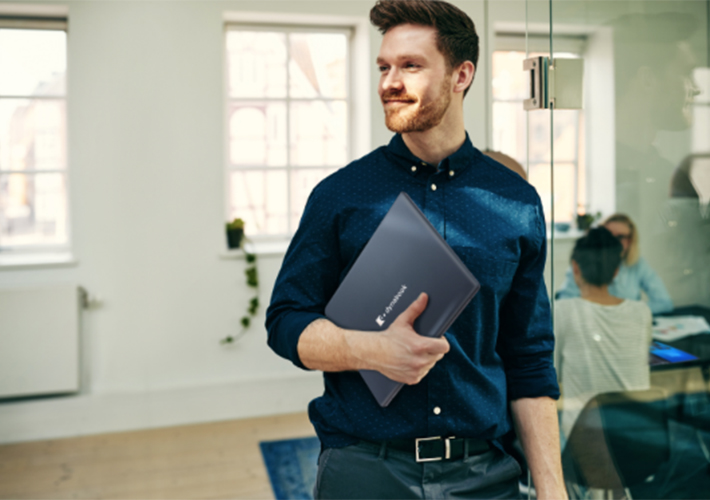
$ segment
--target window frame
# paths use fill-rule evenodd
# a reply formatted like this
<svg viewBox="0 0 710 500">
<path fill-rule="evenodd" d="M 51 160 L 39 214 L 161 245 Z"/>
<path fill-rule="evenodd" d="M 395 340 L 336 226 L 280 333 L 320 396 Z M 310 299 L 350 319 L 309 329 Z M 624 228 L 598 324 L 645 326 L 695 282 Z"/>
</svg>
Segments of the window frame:
<svg viewBox="0 0 710 500">
<path fill-rule="evenodd" d="M 69 33 L 67 9 L 60 6 L 27 6 L 23 9 L 16 5 L 0 6 L 0 29 L 61 31 L 65 32 L 66 54 L 65 88 L 62 95 L 10 95 L 0 94 L 0 100 L 19 99 L 31 101 L 63 101 L 65 111 L 63 119 L 64 136 L 65 164 L 63 168 L 26 170 L 0 170 L 0 175 L 14 175 L 35 176 L 45 174 L 58 174 L 63 176 L 66 217 L 66 241 L 62 243 L 33 244 L 0 246 L 0 267 L 19 267 L 26 266 L 33 267 L 47 265 L 62 265 L 76 263 L 72 254 L 73 236 L 71 210 L 71 162 L 69 148 L 68 112 L 69 108 Z"/>
<path fill-rule="evenodd" d="M 292 227 L 291 186 L 291 173 L 298 170 L 327 169 L 337 170 L 370 151 L 370 78 L 369 23 L 366 17 L 325 15 L 250 13 L 224 13 L 223 53 L 224 79 L 223 84 L 224 108 L 224 134 L 224 219 L 230 220 L 230 174 L 235 171 L 260 171 L 265 172 L 285 169 L 287 173 L 288 204 L 287 209 L 287 233 L 278 235 L 248 235 L 251 240 L 247 244 L 250 251 L 262 254 L 280 254 L 284 253 L 297 227 Z M 331 99 L 340 101 L 345 100 L 347 112 L 346 158 L 344 165 L 328 166 L 292 166 L 289 157 L 284 167 L 255 166 L 238 167 L 231 165 L 230 153 L 229 118 L 230 103 L 236 101 L 249 101 L 251 98 L 232 98 L 229 94 L 228 67 L 226 39 L 228 32 L 240 28 L 252 31 L 291 32 L 348 33 L 347 52 L 346 84 L 347 94 L 346 99 Z M 254 101 L 264 101 L 285 102 L 287 109 L 287 152 L 290 142 L 290 124 L 288 106 L 290 102 L 310 102 L 324 100 L 320 98 L 292 98 L 288 94 L 283 98 L 253 98 Z M 231 258 L 240 252 L 226 249 L 226 241 L 220 255 Z"/>
</svg>

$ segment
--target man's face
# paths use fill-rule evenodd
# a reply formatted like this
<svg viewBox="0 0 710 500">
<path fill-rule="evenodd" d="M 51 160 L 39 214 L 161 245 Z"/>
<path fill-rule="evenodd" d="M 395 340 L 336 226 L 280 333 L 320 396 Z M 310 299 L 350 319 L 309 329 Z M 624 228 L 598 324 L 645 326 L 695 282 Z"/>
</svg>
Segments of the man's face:
<svg viewBox="0 0 710 500">
<path fill-rule="evenodd" d="M 385 112 L 386 126 L 394 132 L 405 133 L 426 131 L 440 124 L 449 108 L 452 97 L 452 77 L 444 57 L 436 47 L 436 30 L 432 27 L 409 24 L 393 27 L 384 35 L 377 61 L 381 75 L 378 90 Z"/>
<path fill-rule="evenodd" d="M 693 77 L 693 70 L 696 65 L 696 59 L 687 43 L 679 43 L 676 48 L 674 57 L 662 69 L 658 78 L 659 82 L 657 88 L 656 105 L 658 109 L 657 118 L 659 120 L 658 127 L 664 130 L 683 130 L 692 125 L 692 106 L 696 95 L 700 92 Z"/>
</svg>

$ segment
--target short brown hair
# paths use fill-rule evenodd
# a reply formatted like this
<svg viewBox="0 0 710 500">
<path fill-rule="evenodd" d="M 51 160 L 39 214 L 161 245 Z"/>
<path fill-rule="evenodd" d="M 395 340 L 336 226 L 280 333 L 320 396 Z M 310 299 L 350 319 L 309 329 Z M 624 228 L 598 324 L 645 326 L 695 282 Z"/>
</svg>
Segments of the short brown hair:
<svg viewBox="0 0 710 500">
<path fill-rule="evenodd" d="M 391 28 L 404 24 L 413 24 L 434 27 L 437 31 L 437 48 L 444 56 L 450 70 L 469 60 L 476 68 L 479 55 L 479 38 L 476 32 L 474 23 L 467 14 L 457 7 L 444 1 L 434 0 L 378 0 L 370 12 L 370 21 L 383 35 Z"/>
</svg>

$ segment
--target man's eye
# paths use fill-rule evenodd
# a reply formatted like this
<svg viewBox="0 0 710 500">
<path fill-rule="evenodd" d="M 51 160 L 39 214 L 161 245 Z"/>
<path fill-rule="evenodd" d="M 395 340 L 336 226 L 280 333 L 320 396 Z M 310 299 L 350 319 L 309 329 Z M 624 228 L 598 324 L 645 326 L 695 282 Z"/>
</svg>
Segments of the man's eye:
<svg viewBox="0 0 710 500">
<path fill-rule="evenodd" d="M 404 66 L 407 68 L 417 68 L 418 66 L 417 64 L 413 63 L 408 63 Z"/>
<path fill-rule="evenodd" d="M 387 71 L 388 67 L 386 66 L 379 66 L 379 68 L 378 68 L 380 72 L 384 72 Z"/>
</svg>

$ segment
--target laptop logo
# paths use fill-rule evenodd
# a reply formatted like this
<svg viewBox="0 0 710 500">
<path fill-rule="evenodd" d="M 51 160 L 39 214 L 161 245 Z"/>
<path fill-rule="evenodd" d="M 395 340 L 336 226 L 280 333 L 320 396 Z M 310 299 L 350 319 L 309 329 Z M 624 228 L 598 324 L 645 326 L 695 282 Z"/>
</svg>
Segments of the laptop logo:
<svg viewBox="0 0 710 500">
<path fill-rule="evenodd" d="M 384 314 L 378 315 L 375 319 L 378 326 L 381 327 L 385 324 L 385 319 L 388 314 L 392 311 L 394 307 L 399 301 L 407 289 L 407 285 L 402 285 L 389 304 L 385 309 Z"/>
</svg>

